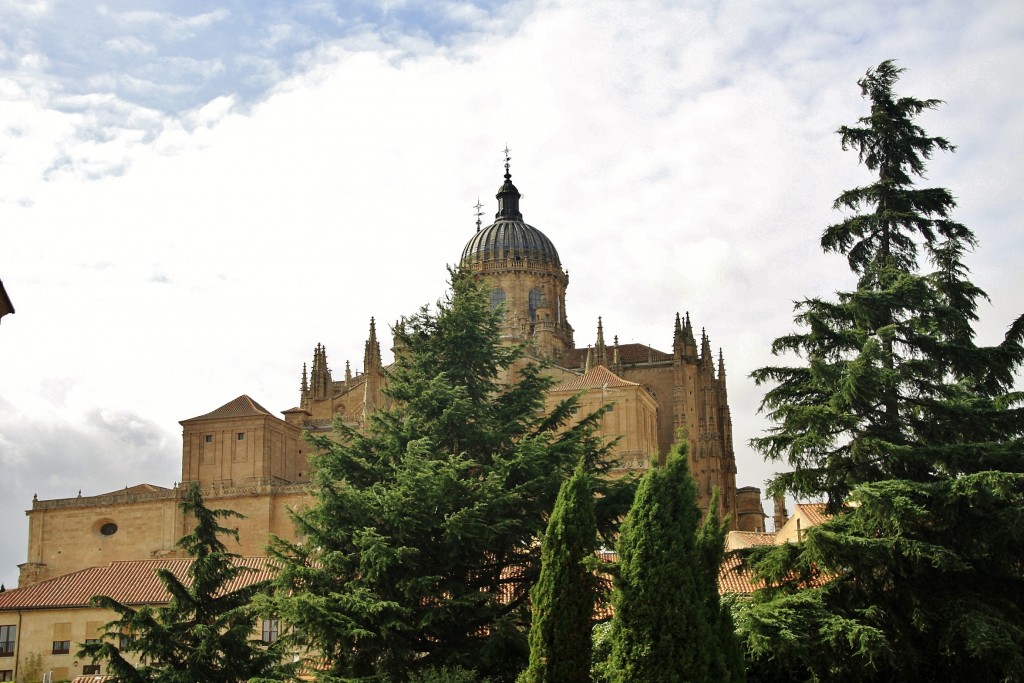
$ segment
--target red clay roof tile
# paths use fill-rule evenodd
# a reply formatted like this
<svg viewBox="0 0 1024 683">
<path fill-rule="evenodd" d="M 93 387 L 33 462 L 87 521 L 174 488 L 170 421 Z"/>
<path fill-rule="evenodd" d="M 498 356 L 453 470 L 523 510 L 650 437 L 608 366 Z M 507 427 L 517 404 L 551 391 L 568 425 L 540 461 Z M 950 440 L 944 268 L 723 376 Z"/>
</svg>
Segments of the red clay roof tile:
<svg viewBox="0 0 1024 683">
<path fill-rule="evenodd" d="M 193 560 L 185 558 L 120 561 L 108 565 L 89 568 L 20 588 L 8 590 L 0 594 L 0 610 L 48 609 L 86 606 L 94 595 L 107 595 L 124 604 L 134 605 L 167 603 L 171 597 L 157 577 L 156 569 L 167 569 L 183 580 Z M 237 558 L 238 563 L 256 571 L 241 573 L 227 588 L 227 592 L 272 578 L 273 573 L 267 566 L 266 557 Z"/>
</svg>

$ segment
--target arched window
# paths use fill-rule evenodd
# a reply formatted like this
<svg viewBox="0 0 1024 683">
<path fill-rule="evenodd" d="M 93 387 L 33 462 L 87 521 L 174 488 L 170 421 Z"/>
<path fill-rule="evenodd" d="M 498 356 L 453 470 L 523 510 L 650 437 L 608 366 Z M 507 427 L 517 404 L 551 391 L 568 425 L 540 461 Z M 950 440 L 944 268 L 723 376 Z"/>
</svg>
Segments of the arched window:
<svg viewBox="0 0 1024 683">
<path fill-rule="evenodd" d="M 494 310 L 506 302 L 506 296 L 504 290 L 501 288 L 494 288 L 491 293 L 490 300 L 491 309 Z"/>
<path fill-rule="evenodd" d="M 535 288 L 530 290 L 528 300 L 529 314 L 529 318 L 532 322 L 536 320 L 536 311 L 541 302 L 543 295 L 540 289 Z"/>
</svg>

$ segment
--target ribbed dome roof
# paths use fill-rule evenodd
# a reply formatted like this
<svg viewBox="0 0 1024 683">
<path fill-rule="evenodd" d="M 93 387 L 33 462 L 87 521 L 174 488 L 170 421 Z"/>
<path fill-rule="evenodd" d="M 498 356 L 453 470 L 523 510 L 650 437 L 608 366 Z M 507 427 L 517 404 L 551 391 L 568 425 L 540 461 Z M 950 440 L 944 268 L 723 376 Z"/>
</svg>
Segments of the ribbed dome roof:
<svg viewBox="0 0 1024 683">
<path fill-rule="evenodd" d="M 549 264 L 560 267 L 560 260 L 557 251 L 549 238 L 536 228 L 525 223 L 519 208 L 520 193 L 511 181 L 507 156 L 506 158 L 504 182 L 497 193 L 498 209 L 494 223 L 478 231 L 467 243 L 462 254 L 461 262 L 464 266 L 511 258 Z"/>
<path fill-rule="evenodd" d="M 511 219 L 502 219 L 482 229 L 469 240 L 463 251 L 461 261 L 464 266 L 495 260 L 510 258 L 516 258 L 560 266 L 560 261 L 557 251 L 549 238 L 539 230 L 519 220 Z"/>
</svg>

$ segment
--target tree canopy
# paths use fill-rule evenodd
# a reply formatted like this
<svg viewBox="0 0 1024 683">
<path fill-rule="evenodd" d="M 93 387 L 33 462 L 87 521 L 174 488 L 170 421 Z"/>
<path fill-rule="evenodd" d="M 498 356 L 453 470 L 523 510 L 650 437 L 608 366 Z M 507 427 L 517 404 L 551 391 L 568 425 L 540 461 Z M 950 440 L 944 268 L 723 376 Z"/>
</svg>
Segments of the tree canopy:
<svg viewBox="0 0 1024 683">
<path fill-rule="evenodd" d="M 702 525 L 695 485 L 686 457 L 686 439 L 680 439 L 663 467 L 655 467 L 642 478 L 633 504 L 623 524 L 616 548 L 619 558 L 612 603 L 615 611 L 611 624 L 611 658 L 605 670 L 613 682 L 680 683 L 744 681 L 742 658 L 736 656 L 738 649 L 729 614 L 720 604 L 717 579 L 723 552 L 726 526 L 717 519 L 717 491 L 713 498 L 707 518 Z"/>
<path fill-rule="evenodd" d="M 997 346 L 977 345 L 973 328 L 984 292 L 970 281 L 964 257 L 975 245 L 974 233 L 951 217 L 955 198 L 946 188 L 917 188 L 933 152 L 955 150 L 945 138 L 928 136 L 916 118 L 941 102 L 897 96 L 893 89 L 903 69 L 886 60 L 858 82 L 871 110 L 854 125 L 839 128 L 843 148 L 855 151 L 875 182 L 841 193 L 834 206 L 851 214 L 823 231 L 822 249 L 844 255 L 857 282 L 854 290 L 797 302 L 795 320 L 799 329 L 774 341 L 773 353 L 802 357 L 803 365 L 765 367 L 752 374 L 759 384 L 770 384 L 761 405 L 775 426 L 751 443 L 767 457 L 789 468 L 772 482 L 771 491 L 826 501 L 833 520 L 806 533 L 805 542 L 757 551 L 752 563 L 769 586 L 741 616 L 749 654 L 760 678 L 786 680 L 1020 680 L 1024 675 L 1024 547 L 1019 543 L 1024 512 L 1024 411 L 1014 383 L 1024 356 L 1024 317 L 1017 317 Z"/>
<path fill-rule="evenodd" d="M 528 596 L 540 573 L 540 540 L 562 483 L 581 460 L 589 472 L 603 472 L 606 446 L 593 434 L 600 412 L 569 426 L 573 400 L 545 411 L 545 391 L 552 382 L 537 364 L 528 360 L 525 347 L 504 345 L 500 337 L 501 309 L 492 310 L 480 282 L 470 274 L 452 271 L 451 293 L 433 311 L 426 307 L 396 324 L 396 362 L 386 370 L 390 406 L 374 412 L 361 432 L 340 426 L 337 437 L 312 436 L 319 454 L 314 457 L 315 502 L 294 515 L 301 543 L 275 542 L 274 551 L 281 566 L 274 608 L 290 626 L 289 643 L 316 652 L 320 658 L 312 670 L 318 680 L 404 680 L 411 672 L 445 667 L 473 669 L 496 680 L 511 680 L 527 665 Z M 597 527 L 609 534 L 633 491 L 629 485 L 598 480 Z"/>
<path fill-rule="evenodd" d="M 539 579 L 532 592 L 532 615 L 529 665 L 522 683 L 589 683 L 591 679 L 592 630 L 594 625 L 595 593 L 600 590 L 596 576 L 597 562 L 595 555 L 597 537 L 592 476 L 580 466 L 562 485 L 542 543 L 542 565 Z"/>
<path fill-rule="evenodd" d="M 181 510 L 195 519 L 195 528 L 176 544 L 192 558 L 185 580 L 180 579 L 167 569 L 157 569 L 158 577 L 172 598 L 166 606 L 144 606 L 137 609 L 106 596 L 96 596 L 91 604 L 117 612 L 119 618 L 107 624 L 105 636 L 97 642 L 84 644 L 76 656 L 106 663 L 109 674 L 126 683 L 240 683 L 257 678 L 277 680 L 287 676 L 292 667 L 284 663 L 284 654 L 279 643 L 264 643 L 256 636 L 257 614 L 252 604 L 254 595 L 267 587 L 264 582 L 252 582 L 242 587 L 232 588 L 241 576 L 255 569 L 235 562 L 237 555 L 227 552 L 220 536 L 237 537 L 237 530 L 221 526 L 219 519 L 242 516 L 237 512 L 222 509 L 210 510 L 205 505 L 198 485 L 193 483 L 187 490 L 180 504 Z"/>
</svg>

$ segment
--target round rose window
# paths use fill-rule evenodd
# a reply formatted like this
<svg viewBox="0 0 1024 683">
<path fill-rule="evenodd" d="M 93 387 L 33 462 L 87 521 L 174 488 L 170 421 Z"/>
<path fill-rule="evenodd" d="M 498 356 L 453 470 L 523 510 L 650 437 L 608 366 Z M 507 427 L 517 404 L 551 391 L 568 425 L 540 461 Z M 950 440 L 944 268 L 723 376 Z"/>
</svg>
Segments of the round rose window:
<svg viewBox="0 0 1024 683">
<path fill-rule="evenodd" d="M 116 533 L 118 529 L 118 525 L 112 522 L 104 523 L 100 528 L 100 533 L 106 536 L 110 536 Z"/>
</svg>

